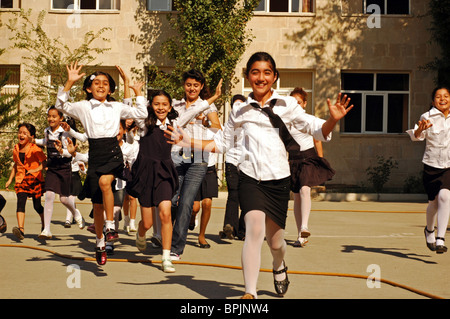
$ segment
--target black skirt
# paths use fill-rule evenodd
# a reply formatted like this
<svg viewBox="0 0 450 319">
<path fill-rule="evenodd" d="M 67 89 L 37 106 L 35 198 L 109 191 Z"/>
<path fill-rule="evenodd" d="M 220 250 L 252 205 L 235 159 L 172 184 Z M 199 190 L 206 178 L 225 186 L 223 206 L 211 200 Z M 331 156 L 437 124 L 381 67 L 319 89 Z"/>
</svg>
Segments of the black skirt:
<svg viewBox="0 0 450 319">
<path fill-rule="evenodd" d="M 70 159 L 66 159 L 69 161 L 66 163 L 61 162 L 60 164 L 55 164 L 55 161 L 50 161 L 51 164 L 47 167 L 47 170 L 45 180 L 45 191 L 52 191 L 57 194 L 61 196 L 66 196 L 66 197 L 71 195 L 71 186 L 72 174 L 71 170 Z"/>
<path fill-rule="evenodd" d="M 80 195 L 83 186 L 82 184 L 80 175 L 78 171 L 74 172 L 72 172 L 71 183 L 71 192 L 70 190 L 71 195 L 76 196 Z"/>
<path fill-rule="evenodd" d="M 434 200 L 437 195 L 441 189 L 450 189 L 450 168 L 443 169 L 431 167 L 431 166 L 424 164 L 423 177 L 423 184 L 425 189 L 428 196 L 428 200 L 430 201 Z"/>
<path fill-rule="evenodd" d="M 239 173 L 239 201 L 242 212 L 244 214 L 252 210 L 261 210 L 282 229 L 285 229 L 287 215 L 288 205 L 290 197 L 290 177 L 282 178 L 284 179 L 265 181 L 259 181 L 241 172 Z"/>
<path fill-rule="evenodd" d="M 123 161 L 123 155 L 116 137 L 109 138 L 89 139 L 89 150 L 88 169 L 85 183 L 86 197 L 90 198 L 93 203 L 103 204 L 101 188 L 98 185 L 100 176 L 110 174 L 119 178 L 123 177 L 124 164 Z"/>
<path fill-rule="evenodd" d="M 331 180 L 335 174 L 335 170 L 331 168 L 329 162 L 324 158 L 318 156 L 314 148 L 310 148 L 310 149 L 303 151 L 298 150 L 289 152 L 289 162 L 291 174 L 291 189 L 294 193 L 298 193 L 303 185 L 311 187 L 320 185 L 327 181 Z"/>
<path fill-rule="evenodd" d="M 215 166 L 211 166 L 207 168 L 207 171 L 195 199 L 195 201 L 200 201 L 207 198 L 217 198 L 218 196 L 218 180 L 217 171 Z"/>
</svg>

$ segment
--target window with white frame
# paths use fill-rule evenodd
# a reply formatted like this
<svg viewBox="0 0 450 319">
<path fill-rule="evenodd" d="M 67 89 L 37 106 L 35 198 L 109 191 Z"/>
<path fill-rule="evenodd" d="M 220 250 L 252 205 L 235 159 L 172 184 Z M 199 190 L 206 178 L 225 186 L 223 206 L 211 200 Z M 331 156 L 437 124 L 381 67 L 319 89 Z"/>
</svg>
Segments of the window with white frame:
<svg viewBox="0 0 450 319">
<path fill-rule="evenodd" d="M 0 65 L 0 79 L 4 79 L 9 71 L 9 76 L 8 80 L 5 85 L 1 89 L 0 96 L 5 97 L 8 101 L 11 97 L 11 99 L 20 93 L 20 65 Z"/>
<path fill-rule="evenodd" d="M 278 69 L 279 73 L 279 78 L 274 85 L 274 89 L 276 90 L 278 94 L 285 96 L 289 96 L 292 91 L 297 87 L 301 87 L 304 91 L 308 93 L 308 103 L 306 109 L 307 113 L 313 114 L 313 88 L 313 71 L 293 69 Z M 243 84 L 242 93 L 246 96 L 252 92 L 250 85 L 246 78 L 244 77 L 242 82 Z"/>
<path fill-rule="evenodd" d="M 152 11 L 174 11 L 174 1 L 172 0 L 147 0 L 147 10 Z"/>
<path fill-rule="evenodd" d="M 59 9 L 80 10 L 120 10 L 120 0 L 52 0 L 52 9 Z"/>
<path fill-rule="evenodd" d="M 410 15 L 410 0 L 363 0 L 364 3 L 363 6 L 364 13 L 373 13 L 373 9 L 372 9 L 374 5 L 380 7 L 380 13 L 386 15 L 395 14 L 406 15 Z"/>
<path fill-rule="evenodd" d="M 410 91 L 410 77 L 408 73 L 363 73 L 341 72 L 341 92 L 347 94 L 351 99 L 351 103 L 354 107 L 341 122 L 340 132 L 344 133 L 359 133 L 376 134 L 401 133 L 406 131 L 408 123 Z"/>
<path fill-rule="evenodd" d="M 261 0 L 261 1 L 255 10 L 257 12 L 282 12 L 293 13 L 310 12 L 314 12 L 313 7 L 313 0 Z"/>
</svg>

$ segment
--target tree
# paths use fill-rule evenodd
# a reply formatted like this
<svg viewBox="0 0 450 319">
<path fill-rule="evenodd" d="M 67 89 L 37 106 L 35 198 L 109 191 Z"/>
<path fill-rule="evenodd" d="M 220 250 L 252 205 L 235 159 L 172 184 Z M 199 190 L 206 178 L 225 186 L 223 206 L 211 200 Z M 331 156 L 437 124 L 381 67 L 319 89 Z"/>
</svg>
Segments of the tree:
<svg viewBox="0 0 450 319">
<path fill-rule="evenodd" d="M 426 66 L 437 71 L 436 85 L 441 85 L 450 86 L 450 62 L 449 58 L 450 54 L 450 44 L 448 32 L 450 29 L 450 0 L 430 0 L 429 5 L 429 9 L 432 20 L 430 29 L 432 36 L 432 41 L 439 45 L 441 50 L 440 58 L 437 58 Z"/>
<path fill-rule="evenodd" d="M 246 28 L 247 24 L 253 15 L 253 11 L 261 0 L 187 0 L 174 2 L 177 13 L 168 15 L 169 22 L 177 33 L 162 44 L 162 52 L 175 61 L 175 67 L 170 74 L 164 72 L 155 66 L 150 67 L 148 74 L 149 86 L 155 88 L 163 88 L 173 96 L 180 96 L 184 93 L 180 84 L 182 73 L 193 68 L 200 70 L 205 76 L 206 82 L 210 88 L 214 89 L 222 77 L 224 81 L 223 98 L 229 98 L 232 88 L 237 82 L 235 75 L 235 68 L 252 37 L 250 33 Z"/>
<path fill-rule="evenodd" d="M 109 48 L 99 48 L 94 46 L 94 41 L 98 39 L 105 41 L 110 41 L 102 35 L 111 28 L 102 28 L 96 32 L 90 31 L 86 33 L 80 45 L 72 49 L 66 44 L 58 38 L 51 38 L 47 35 L 42 26 L 47 13 L 43 10 L 39 12 L 36 23 L 32 19 L 32 9 L 27 11 L 22 10 L 16 14 L 15 18 L 9 20 L 6 25 L 11 33 L 10 39 L 13 43 L 12 47 L 25 51 L 28 54 L 23 56 L 25 68 L 29 78 L 25 80 L 31 88 L 31 92 L 27 94 L 34 100 L 38 101 L 39 105 L 28 106 L 28 111 L 21 114 L 22 120 L 28 121 L 34 124 L 38 132 L 42 131 L 47 126 L 46 117 L 46 109 L 51 105 L 55 103 L 57 91 L 59 86 L 64 86 L 66 79 L 66 65 L 77 60 L 80 64 L 92 66 L 89 68 L 85 68 L 86 73 L 97 66 L 91 64 L 95 59 L 97 55 L 109 50 Z M 82 90 L 73 90 L 80 95 Z M 81 98 L 81 96 L 75 96 L 75 98 Z M 51 79 L 49 82 L 49 75 Z"/>
</svg>

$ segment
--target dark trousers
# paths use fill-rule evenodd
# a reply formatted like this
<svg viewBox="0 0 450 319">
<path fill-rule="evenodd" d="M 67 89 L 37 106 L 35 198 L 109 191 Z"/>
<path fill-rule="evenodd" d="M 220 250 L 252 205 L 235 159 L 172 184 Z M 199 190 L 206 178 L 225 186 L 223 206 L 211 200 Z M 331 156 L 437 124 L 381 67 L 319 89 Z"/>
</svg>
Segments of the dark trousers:
<svg viewBox="0 0 450 319">
<path fill-rule="evenodd" d="M 232 226 L 234 230 L 234 236 L 241 239 L 245 237 L 245 223 L 243 219 L 243 216 L 239 217 L 239 198 L 238 194 L 239 190 L 239 172 L 236 166 L 227 162 L 225 165 L 225 176 L 227 184 L 228 191 L 228 195 L 224 219 L 224 226 L 228 224 Z"/>
</svg>

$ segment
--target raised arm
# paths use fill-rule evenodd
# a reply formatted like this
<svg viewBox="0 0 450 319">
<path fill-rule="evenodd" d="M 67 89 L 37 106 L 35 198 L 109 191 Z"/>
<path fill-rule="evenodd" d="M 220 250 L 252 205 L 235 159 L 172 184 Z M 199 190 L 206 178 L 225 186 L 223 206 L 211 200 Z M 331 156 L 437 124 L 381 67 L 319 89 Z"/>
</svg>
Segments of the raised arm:
<svg viewBox="0 0 450 319">
<path fill-rule="evenodd" d="M 330 112 L 330 116 L 322 126 L 322 133 L 325 138 L 330 134 L 335 126 L 339 120 L 343 118 L 353 107 L 353 105 L 349 106 L 350 100 L 346 95 L 342 96 L 343 95 L 339 93 L 335 103 L 336 104 L 332 105 L 330 99 L 327 99 L 328 107 Z"/>
<path fill-rule="evenodd" d="M 82 78 L 87 74 L 83 73 L 79 74 L 83 65 L 79 65 L 79 67 L 77 60 L 69 65 L 66 66 L 66 67 L 68 74 L 68 78 L 66 84 L 65 82 L 64 91 L 66 92 L 70 91 L 70 90 L 74 84 L 76 82 Z"/>
</svg>

